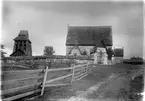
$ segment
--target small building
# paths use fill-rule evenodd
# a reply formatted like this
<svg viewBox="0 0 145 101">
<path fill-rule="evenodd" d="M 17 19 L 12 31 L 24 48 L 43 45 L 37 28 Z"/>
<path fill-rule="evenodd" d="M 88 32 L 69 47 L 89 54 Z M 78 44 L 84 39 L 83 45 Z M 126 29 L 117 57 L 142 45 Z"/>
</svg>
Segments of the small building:
<svg viewBox="0 0 145 101">
<path fill-rule="evenodd" d="M 14 43 L 13 52 L 10 56 L 32 56 L 32 52 L 31 41 L 29 40 L 29 36 L 28 31 L 24 30 L 22 30 L 18 33 L 20 34 L 14 39 Z"/>
<path fill-rule="evenodd" d="M 123 62 L 124 52 L 124 48 L 123 47 L 121 48 L 114 48 L 114 53 L 113 62 L 114 64 Z"/>
</svg>

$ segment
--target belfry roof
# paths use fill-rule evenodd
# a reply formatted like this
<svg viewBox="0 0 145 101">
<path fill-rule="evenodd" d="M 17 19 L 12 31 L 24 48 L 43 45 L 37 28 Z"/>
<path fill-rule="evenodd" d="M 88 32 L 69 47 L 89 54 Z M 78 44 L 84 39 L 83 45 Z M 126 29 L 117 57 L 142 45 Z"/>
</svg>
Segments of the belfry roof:
<svg viewBox="0 0 145 101">
<path fill-rule="evenodd" d="M 15 41 L 24 40 L 29 40 L 27 41 L 31 42 L 29 39 L 28 31 L 26 30 L 22 30 L 18 33 L 20 34 L 14 39 Z"/>
</svg>

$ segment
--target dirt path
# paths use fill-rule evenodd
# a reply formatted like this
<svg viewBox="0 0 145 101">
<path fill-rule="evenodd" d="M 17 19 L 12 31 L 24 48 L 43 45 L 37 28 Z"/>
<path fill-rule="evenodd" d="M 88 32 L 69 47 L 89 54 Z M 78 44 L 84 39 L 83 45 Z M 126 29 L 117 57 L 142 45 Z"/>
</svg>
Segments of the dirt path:
<svg viewBox="0 0 145 101">
<path fill-rule="evenodd" d="M 71 98 L 67 100 L 70 101 L 119 101 L 119 99 L 125 99 L 123 98 L 127 95 L 124 95 L 125 93 L 128 94 L 127 92 L 130 92 L 130 82 L 132 78 L 132 76 L 139 75 L 140 75 L 142 71 L 143 72 L 142 70 L 138 70 L 134 71 L 133 69 L 133 71 L 129 73 L 127 72 L 122 72 L 119 74 L 117 73 L 113 75 L 112 74 L 108 77 L 87 89 L 86 91 L 79 94 L 75 97 L 71 97 Z M 122 91 L 125 91 L 124 94 Z M 127 101 L 131 101 L 133 100 L 129 100 Z M 139 100 L 134 100 L 137 101 Z M 127 97 L 126 99 L 128 99 Z M 139 101 L 141 101 L 140 99 Z"/>
<path fill-rule="evenodd" d="M 99 81 L 103 78 L 102 77 L 96 76 L 92 74 L 89 74 L 88 76 L 78 81 L 73 83 L 73 84 L 67 86 L 61 87 L 54 87 L 48 88 L 46 89 L 44 94 L 43 97 L 42 97 L 37 100 L 42 101 L 63 101 L 67 100 L 73 96 L 76 96 L 81 93 L 86 91 L 86 89 L 96 84 L 96 80 Z"/>
</svg>

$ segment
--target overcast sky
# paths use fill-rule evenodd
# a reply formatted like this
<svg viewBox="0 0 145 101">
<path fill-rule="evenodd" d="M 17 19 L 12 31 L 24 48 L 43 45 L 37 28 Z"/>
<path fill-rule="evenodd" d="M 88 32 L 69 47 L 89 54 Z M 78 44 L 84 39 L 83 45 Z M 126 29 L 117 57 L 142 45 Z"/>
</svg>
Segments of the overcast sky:
<svg viewBox="0 0 145 101">
<path fill-rule="evenodd" d="M 20 30 L 28 30 L 29 34 L 29 38 L 32 43 L 32 49 L 33 55 L 42 55 L 43 53 L 44 46 L 53 46 L 56 52 L 55 54 L 62 55 L 66 55 L 66 48 L 65 44 L 67 33 L 68 24 L 71 26 L 112 26 L 113 42 L 114 46 L 124 46 L 125 52 L 125 58 L 128 58 L 132 56 L 143 56 L 143 3 L 141 2 L 47 2 L 49 1 L 41 2 L 22 2 L 14 1 L 16 2 L 4 1 L 2 7 L 3 5 L 2 34 L 2 41 L 8 53 L 8 55 L 12 53 L 14 43 L 13 39 L 17 36 Z"/>
</svg>

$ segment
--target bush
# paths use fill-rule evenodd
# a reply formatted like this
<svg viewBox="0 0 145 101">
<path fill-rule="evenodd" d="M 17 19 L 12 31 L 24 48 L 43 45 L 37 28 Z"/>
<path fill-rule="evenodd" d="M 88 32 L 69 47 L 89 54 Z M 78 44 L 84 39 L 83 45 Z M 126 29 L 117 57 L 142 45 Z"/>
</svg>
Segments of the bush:
<svg viewBox="0 0 145 101">
<path fill-rule="evenodd" d="M 129 64 L 134 64 L 132 65 L 137 64 L 144 64 L 143 58 L 139 57 L 132 57 L 128 60 L 124 60 L 123 62 Z"/>
<path fill-rule="evenodd" d="M 125 89 L 121 88 L 117 96 L 118 98 L 119 99 L 125 101 L 141 101 L 141 99 L 143 96 L 141 94 L 135 93 L 134 92 L 130 90 L 131 91 L 126 91 Z"/>
<path fill-rule="evenodd" d="M 55 52 L 52 46 L 45 46 L 43 55 L 45 56 L 49 56 L 54 54 Z"/>
<path fill-rule="evenodd" d="M 129 59 L 134 60 L 143 60 L 143 58 L 139 57 L 132 57 Z"/>
</svg>

